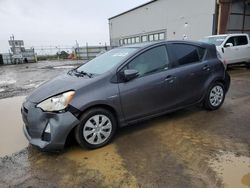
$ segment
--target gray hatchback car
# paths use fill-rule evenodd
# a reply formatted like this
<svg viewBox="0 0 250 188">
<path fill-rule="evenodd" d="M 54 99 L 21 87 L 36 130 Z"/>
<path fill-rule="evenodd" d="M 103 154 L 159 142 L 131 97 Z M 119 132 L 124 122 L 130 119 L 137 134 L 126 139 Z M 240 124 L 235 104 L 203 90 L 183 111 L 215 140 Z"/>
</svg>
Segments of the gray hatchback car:
<svg viewBox="0 0 250 188">
<path fill-rule="evenodd" d="M 73 132 L 77 141 L 81 147 L 98 148 L 103 146 L 110 142 L 118 127 L 122 127 L 143 120 L 147 119 L 196 104 L 203 104 L 206 109 L 211 110 L 216 110 L 222 105 L 230 84 L 230 78 L 224 67 L 223 63 L 218 59 L 216 49 L 214 45 L 196 42 L 178 41 L 164 41 L 155 43 L 134 45 L 116 48 L 101 55 L 77 68 L 72 70 L 67 73 L 47 82 L 38 88 L 29 96 L 25 100 L 21 110 L 24 123 L 23 130 L 29 142 L 43 150 L 55 150 L 62 149 L 70 132 Z"/>
</svg>

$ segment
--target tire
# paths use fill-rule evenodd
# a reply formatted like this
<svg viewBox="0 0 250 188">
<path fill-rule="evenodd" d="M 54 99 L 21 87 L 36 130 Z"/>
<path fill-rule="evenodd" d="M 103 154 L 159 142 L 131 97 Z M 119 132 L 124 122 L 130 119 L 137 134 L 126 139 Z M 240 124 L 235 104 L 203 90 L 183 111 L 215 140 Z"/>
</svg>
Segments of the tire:
<svg viewBox="0 0 250 188">
<path fill-rule="evenodd" d="M 219 82 L 215 82 L 210 86 L 204 99 L 204 105 L 205 109 L 210 110 L 216 110 L 220 108 L 224 101 L 225 97 L 225 88 L 223 84 Z"/>
<path fill-rule="evenodd" d="M 94 149 L 102 147 L 108 144 L 111 140 L 116 132 L 117 124 L 116 118 L 114 116 L 111 112 L 105 109 L 101 108 L 94 108 L 85 112 L 80 119 L 80 123 L 75 129 L 75 136 L 76 140 L 81 147 L 83 148 L 88 147 L 86 148 Z"/>
</svg>

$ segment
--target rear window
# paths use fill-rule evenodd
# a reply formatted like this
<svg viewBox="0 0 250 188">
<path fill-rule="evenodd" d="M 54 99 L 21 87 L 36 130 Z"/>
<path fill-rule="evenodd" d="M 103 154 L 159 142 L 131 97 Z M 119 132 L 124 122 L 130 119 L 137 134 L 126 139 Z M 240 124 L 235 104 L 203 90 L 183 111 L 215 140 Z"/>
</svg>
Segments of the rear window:
<svg viewBox="0 0 250 188">
<path fill-rule="evenodd" d="M 203 59 L 205 53 L 205 49 L 197 46 L 185 44 L 172 44 L 171 46 L 171 50 L 174 54 L 178 61 L 179 66 L 180 65 L 184 65 L 192 63 L 199 62 Z"/>
</svg>

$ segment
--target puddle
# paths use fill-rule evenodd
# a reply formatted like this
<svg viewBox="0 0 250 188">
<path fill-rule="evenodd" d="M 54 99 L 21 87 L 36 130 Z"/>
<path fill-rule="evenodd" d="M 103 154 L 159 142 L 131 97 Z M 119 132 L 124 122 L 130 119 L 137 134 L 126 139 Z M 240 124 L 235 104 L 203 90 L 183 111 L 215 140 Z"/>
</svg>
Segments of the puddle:
<svg viewBox="0 0 250 188">
<path fill-rule="evenodd" d="M 249 187 L 250 188 L 250 173 L 249 173 L 244 176 L 243 177 L 241 181 L 243 182 L 241 183 Z"/>
<path fill-rule="evenodd" d="M 66 66 L 56 66 L 52 68 L 57 69 L 71 69 L 75 68 L 75 66 L 67 65 L 69 66 L 64 65 Z"/>
<path fill-rule="evenodd" d="M 15 80 L 9 79 L 11 80 L 2 80 L 0 81 L 0 85 L 8 85 L 16 83 L 16 80 Z"/>
<path fill-rule="evenodd" d="M 21 150 L 28 145 L 28 142 L 25 137 L 23 133 L 22 127 L 23 123 L 22 121 L 20 109 L 21 109 L 21 105 L 25 97 L 21 96 L 23 97 L 15 97 L 11 98 L 3 99 L 0 100 L 0 113 L 1 121 L 0 125 L 1 129 L 0 134 L 0 157 L 2 157 L 6 155 L 10 155 Z"/>
<path fill-rule="evenodd" d="M 210 165 L 212 168 L 218 175 L 221 178 L 224 185 L 229 188 L 245 188 L 250 187 L 250 158 L 243 156 L 237 156 L 233 153 L 224 153 L 222 154 L 217 156 L 217 159 L 214 159 L 210 161 Z"/>
<path fill-rule="evenodd" d="M 36 87 L 37 86 L 33 83 L 29 84 L 24 85 L 24 88 L 28 89 Z"/>
<path fill-rule="evenodd" d="M 4 92 L 6 90 L 1 88 L 0 87 L 0 92 Z"/>
</svg>

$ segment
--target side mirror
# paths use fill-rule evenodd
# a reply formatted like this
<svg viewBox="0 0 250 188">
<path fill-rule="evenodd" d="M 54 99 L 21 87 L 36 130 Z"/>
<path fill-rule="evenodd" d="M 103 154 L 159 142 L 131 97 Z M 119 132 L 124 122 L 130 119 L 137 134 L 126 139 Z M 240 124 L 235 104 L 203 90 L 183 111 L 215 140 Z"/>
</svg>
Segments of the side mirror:
<svg viewBox="0 0 250 188">
<path fill-rule="evenodd" d="M 226 43 L 225 46 L 225 48 L 229 47 L 233 47 L 233 44 L 231 43 Z"/>
<path fill-rule="evenodd" d="M 120 73 L 121 76 L 124 81 L 129 81 L 139 76 L 139 72 L 136 70 L 132 69 L 128 69 L 126 70 L 125 70 L 121 72 Z"/>
</svg>

